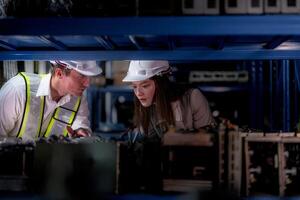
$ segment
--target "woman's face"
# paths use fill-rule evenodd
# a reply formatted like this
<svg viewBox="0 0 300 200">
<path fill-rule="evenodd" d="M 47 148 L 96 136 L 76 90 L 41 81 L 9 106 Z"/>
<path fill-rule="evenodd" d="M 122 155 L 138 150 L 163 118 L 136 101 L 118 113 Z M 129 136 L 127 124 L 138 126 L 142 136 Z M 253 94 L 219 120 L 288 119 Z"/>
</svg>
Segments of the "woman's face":
<svg viewBox="0 0 300 200">
<path fill-rule="evenodd" d="M 131 84 L 135 94 L 138 99 L 142 105 L 142 106 L 147 107 L 151 106 L 153 102 L 153 98 L 155 93 L 155 84 L 154 80 L 148 79 L 147 80 L 139 81 L 135 81 Z"/>
</svg>

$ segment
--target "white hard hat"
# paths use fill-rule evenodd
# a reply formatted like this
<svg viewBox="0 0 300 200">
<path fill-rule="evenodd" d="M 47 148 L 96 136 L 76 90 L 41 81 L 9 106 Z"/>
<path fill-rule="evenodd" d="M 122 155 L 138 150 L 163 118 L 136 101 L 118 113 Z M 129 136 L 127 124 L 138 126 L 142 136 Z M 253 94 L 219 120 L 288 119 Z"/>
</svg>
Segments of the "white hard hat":
<svg viewBox="0 0 300 200">
<path fill-rule="evenodd" d="M 159 60 L 155 60 L 151 61 L 142 60 L 140 61 L 131 61 L 129 67 L 126 77 L 123 80 L 123 82 L 142 81 L 150 78 L 154 76 L 171 72 L 171 68 L 168 61 Z"/>
<path fill-rule="evenodd" d="M 53 61 L 50 61 L 51 64 L 57 65 L 61 65 L 69 69 L 73 69 L 82 74 L 86 76 L 95 76 L 101 74 L 102 72 L 101 68 L 96 64 L 96 61 L 74 61 L 72 60 L 68 61 L 57 60 Z"/>
</svg>

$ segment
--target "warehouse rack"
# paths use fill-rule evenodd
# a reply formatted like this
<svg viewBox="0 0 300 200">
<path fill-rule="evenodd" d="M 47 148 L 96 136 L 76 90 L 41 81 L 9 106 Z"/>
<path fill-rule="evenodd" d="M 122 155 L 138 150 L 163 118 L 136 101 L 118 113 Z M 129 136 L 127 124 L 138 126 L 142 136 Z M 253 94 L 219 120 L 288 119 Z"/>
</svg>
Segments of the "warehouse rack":
<svg viewBox="0 0 300 200">
<path fill-rule="evenodd" d="M 237 127 L 228 131 L 227 136 L 221 131 L 219 133 L 222 138 L 219 143 L 220 147 L 219 153 L 221 158 L 219 175 L 221 183 L 228 183 L 227 188 L 242 196 L 268 195 L 285 197 L 298 196 L 299 192 L 297 188 L 299 181 L 299 141 L 300 143 L 299 133 L 289 132 L 274 132 L 270 133 L 258 132 L 244 132 Z M 226 139 L 227 138 L 228 142 L 226 146 Z"/>
<path fill-rule="evenodd" d="M 300 17 L 296 15 L 274 15 L 272 16 L 196 16 L 174 17 L 142 17 L 86 18 L 5 18 L 0 20 L 0 43 L 1 49 L 0 60 L 29 60 L 70 59 L 74 58 L 79 59 L 114 60 L 135 59 L 160 59 L 193 61 L 198 60 L 258 60 L 281 59 L 295 59 L 299 58 Z"/>
<path fill-rule="evenodd" d="M 245 169 L 246 185 L 245 183 L 246 191 L 246 195 L 253 195 L 261 193 L 265 193 L 273 195 L 286 196 L 298 195 L 297 187 L 296 186 L 299 181 L 299 177 L 298 173 L 299 167 L 298 155 L 297 157 L 299 146 L 299 136 L 292 133 L 266 133 L 260 136 L 252 136 L 251 133 L 244 137 L 245 147 L 244 146 L 245 162 Z"/>
</svg>

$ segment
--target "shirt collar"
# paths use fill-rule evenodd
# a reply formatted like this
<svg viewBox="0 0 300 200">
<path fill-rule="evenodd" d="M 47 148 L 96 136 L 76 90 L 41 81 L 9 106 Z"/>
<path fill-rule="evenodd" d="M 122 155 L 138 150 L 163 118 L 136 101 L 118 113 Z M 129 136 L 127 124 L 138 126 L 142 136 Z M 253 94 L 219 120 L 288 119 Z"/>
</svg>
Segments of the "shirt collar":
<svg viewBox="0 0 300 200">
<path fill-rule="evenodd" d="M 42 77 L 42 78 L 39 85 L 36 95 L 37 97 L 42 96 L 49 96 L 51 100 L 52 99 L 50 87 L 51 75 L 51 73 L 49 73 Z M 65 101 L 63 102 L 68 102 L 70 100 L 71 96 L 71 95 L 67 94 L 69 95 L 64 96 L 61 100 Z"/>
<path fill-rule="evenodd" d="M 42 78 L 39 85 L 36 95 L 37 97 L 40 96 L 49 96 L 47 95 L 51 96 L 50 89 L 50 83 L 51 77 L 51 73 L 50 73 L 46 75 L 42 77 Z"/>
</svg>

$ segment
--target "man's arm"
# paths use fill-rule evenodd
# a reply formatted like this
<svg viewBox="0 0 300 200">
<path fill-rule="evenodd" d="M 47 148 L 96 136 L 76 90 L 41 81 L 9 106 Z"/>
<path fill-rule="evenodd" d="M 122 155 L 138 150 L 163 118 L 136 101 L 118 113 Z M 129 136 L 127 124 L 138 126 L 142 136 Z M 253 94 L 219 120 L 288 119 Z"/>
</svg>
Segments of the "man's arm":
<svg viewBox="0 0 300 200">
<path fill-rule="evenodd" d="M 87 101 L 85 96 L 82 96 L 81 101 L 81 103 L 77 114 L 73 124 L 72 127 L 67 129 L 70 135 L 73 136 L 90 136 L 92 132 L 90 128 L 89 114 L 88 105 Z M 75 132 L 72 132 L 73 131 Z"/>
<path fill-rule="evenodd" d="M 0 137 L 3 137 L 16 136 L 17 133 L 16 130 L 18 127 L 15 126 L 20 126 L 20 118 L 23 112 L 23 108 L 25 99 L 24 98 L 21 91 L 22 89 L 21 85 L 17 85 L 12 83 L 18 79 L 15 76 L 13 79 L 9 81 L 1 88 L 0 93 Z"/>
</svg>

